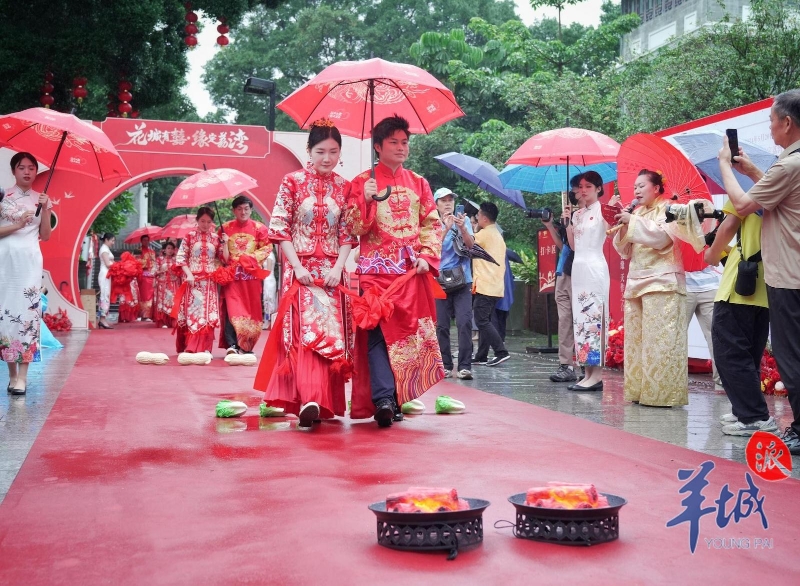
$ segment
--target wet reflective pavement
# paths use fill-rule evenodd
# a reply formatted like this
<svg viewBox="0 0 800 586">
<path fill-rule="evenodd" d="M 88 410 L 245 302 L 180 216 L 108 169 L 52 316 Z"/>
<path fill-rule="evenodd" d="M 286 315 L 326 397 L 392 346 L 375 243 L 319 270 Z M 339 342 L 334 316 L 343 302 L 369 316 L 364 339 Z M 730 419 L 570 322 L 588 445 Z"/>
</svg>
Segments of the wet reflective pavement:
<svg viewBox="0 0 800 586">
<path fill-rule="evenodd" d="M 655 408 L 631 404 L 623 400 L 621 371 L 607 370 L 604 376 L 604 391 L 599 393 L 579 393 L 566 390 L 567 384 L 552 383 L 548 377 L 558 368 L 556 354 L 530 355 L 524 352 L 530 338 L 508 336 L 507 345 L 512 354 L 512 359 L 496 367 L 473 366 L 474 381 L 448 381 L 571 415 L 639 435 L 708 454 L 744 463 L 744 451 L 748 438 L 725 436 L 720 432 L 719 417 L 731 410 L 724 393 L 714 391 L 710 375 L 690 375 L 689 406 L 677 408 Z M 0 393 L 0 501 L 1 503 L 42 427 L 88 337 L 89 332 L 72 332 L 58 337 L 66 346 L 60 351 L 44 349 L 44 361 L 31 366 L 27 396 L 21 397 Z M 786 397 L 766 397 L 770 410 L 781 430 L 791 422 L 791 411 Z M 243 431 L 248 425 L 241 420 L 215 422 L 220 433 Z M 258 426 L 266 431 L 291 430 L 291 424 L 284 421 L 259 420 Z M 800 459 L 795 456 L 792 476 L 800 479 Z M 7 369 L 0 369 L 0 384 L 4 389 L 8 382 Z M 87 414 L 86 425 L 91 424 L 91 414 Z"/>
<path fill-rule="evenodd" d="M 449 380 L 487 392 L 526 402 L 551 410 L 569 414 L 635 434 L 745 464 L 745 448 L 749 438 L 722 434 L 719 418 L 732 410 L 724 391 L 715 391 L 711 375 L 689 374 L 689 404 L 683 407 L 663 408 L 638 405 L 623 400 L 623 371 L 607 369 L 604 373 L 604 392 L 575 392 L 567 390 L 568 383 L 553 383 L 548 378 L 559 367 L 557 354 L 527 354 L 525 349 L 530 338 L 508 336 L 506 344 L 513 358 L 497 367 L 473 366 L 473 381 Z M 766 401 L 780 431 L 789 426 L 793 418 L 787 397 L 766 396 Z M 800 478 L 800 457 L 794 456 L 792 478 Z"/>
</svg>

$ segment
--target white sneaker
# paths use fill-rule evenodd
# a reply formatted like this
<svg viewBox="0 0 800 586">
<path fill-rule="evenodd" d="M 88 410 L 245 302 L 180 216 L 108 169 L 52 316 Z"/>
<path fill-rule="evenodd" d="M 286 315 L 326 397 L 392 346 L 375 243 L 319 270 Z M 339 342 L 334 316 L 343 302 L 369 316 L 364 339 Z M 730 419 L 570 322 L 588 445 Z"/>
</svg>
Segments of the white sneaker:
<svg viewBox="0 0 800 586">
<path fill-rule="evenodd" d="M 722 428 L 722 433 L 726 435 L 741 436 L 751 436 L 758 431 L 775 432 L 779 429 L 774 419 L 771 416 L 768 420 L 755 422 L 747 424 L 738 421 L 730 425 L 727 425 Z"/>
<path fill-rule="evenodd" d="M 453 374 L 453 372 L 454 371 L 445 369 L 445 373 L 444 378 L 452 378 Z"/>
<path fill-rule="evenodd" d="M 238 354 L 238 351 L 236 347 L 234 346 L 230 346 L 226 351 L 226 355 L 234 354 Z"/>
<path fill-rule="evenodd" d="M 470 370 L 464 369 L 462 369 L 456 373 L 456 377 L 459 379 L 466 380 L 472 380 L 473 376 Z"/>
<path fill-rule="evenodd" d="M 719 420 L 721 424 L 730 424 L 738 422 L 738 418 L 734 415 L 732 413 L 728 413 L 721 416 Z"/>
</svg>

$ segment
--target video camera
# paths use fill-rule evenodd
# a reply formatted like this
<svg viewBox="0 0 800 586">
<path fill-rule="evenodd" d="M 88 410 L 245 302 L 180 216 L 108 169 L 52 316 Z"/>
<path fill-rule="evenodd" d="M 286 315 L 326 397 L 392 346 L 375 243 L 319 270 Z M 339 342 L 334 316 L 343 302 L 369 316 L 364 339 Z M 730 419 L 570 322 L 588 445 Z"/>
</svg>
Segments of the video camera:
<svg viewBox="0 0 800 586">
<path fill-rule="evenodd" d="M 553 216 L 552 210 L 548 208 L 542 208 L 538 209 L 532 208 L 528 208 L 526 211 L 526 217 L 533 219 L 540 219 L 545 222 L 548 222 L 552 220 Z"/>
<path fill-rule="evenodd" d="M 710 212 L 706 210 L 704 203 L 700 201 L 695 201 L 693 205 L 699 220 L 702 221 L 706 219 L 714 219 L 721 221 L 725 218 L 725 214 L 720 210 L 715 209 Z M 665 215 L 667 223 L 674 222 L 680 217 L 688 215 L 689 204 L 668 204 Z"/>
</svg>

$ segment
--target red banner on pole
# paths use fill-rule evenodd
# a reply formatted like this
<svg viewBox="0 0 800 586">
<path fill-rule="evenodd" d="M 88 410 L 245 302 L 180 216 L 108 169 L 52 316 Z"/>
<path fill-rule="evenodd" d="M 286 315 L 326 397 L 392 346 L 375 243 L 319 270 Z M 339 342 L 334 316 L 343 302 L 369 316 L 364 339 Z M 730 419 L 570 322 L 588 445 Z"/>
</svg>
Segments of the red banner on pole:
<svg viewBox="0 0 800 586">
<path fill-rule="evenodd" d="M 555 291 L 556 271 L 558 256 L 558 249 L 551 235 L 547 229 L 538 231 L 538 257 L 539 293 L 552 293 Z"/>
</svg>

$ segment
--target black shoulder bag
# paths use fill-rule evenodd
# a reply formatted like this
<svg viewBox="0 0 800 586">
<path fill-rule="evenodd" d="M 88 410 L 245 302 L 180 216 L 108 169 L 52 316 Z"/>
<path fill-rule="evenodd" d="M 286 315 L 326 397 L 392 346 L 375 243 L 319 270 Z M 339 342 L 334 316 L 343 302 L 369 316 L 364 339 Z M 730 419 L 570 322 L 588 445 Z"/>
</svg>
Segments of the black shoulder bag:
<svg viewBox="0 0 800 586">
<path fill-rule="evenodd" d="M 760 250 L 755 254 L 745 260 L 741 243 L 741 224 L 737 232 L 737 245 L 740 255 L 740 261 L 737 268 L 737 276 L 735 284 L 735 293 L 746 298 L 755 294 L 758 275 L 758 268 L 762 259 Z"/>
</svg>

